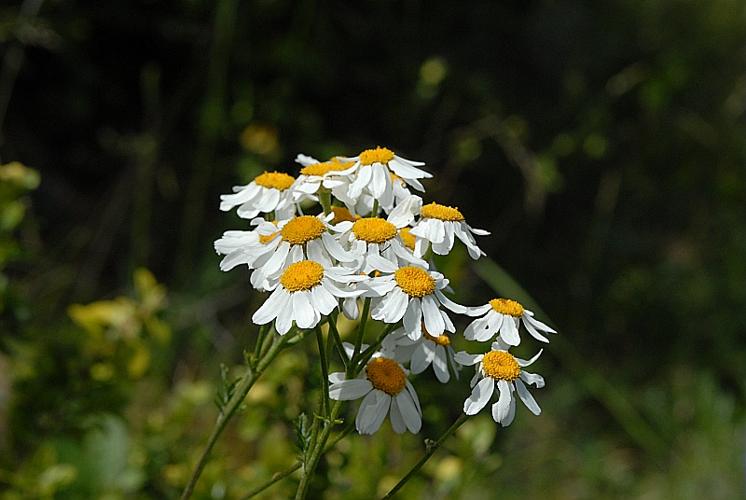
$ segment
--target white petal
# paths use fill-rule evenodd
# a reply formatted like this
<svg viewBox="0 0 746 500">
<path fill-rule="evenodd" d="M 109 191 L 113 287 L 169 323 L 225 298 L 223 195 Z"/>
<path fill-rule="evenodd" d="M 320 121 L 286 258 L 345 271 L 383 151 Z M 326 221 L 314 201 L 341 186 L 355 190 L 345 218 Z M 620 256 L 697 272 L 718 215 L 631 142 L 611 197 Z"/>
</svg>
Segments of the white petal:
<svg viewBox="0 0 746 500">
<path fill-rule="evenodd" d="M 408 306 L 404 315 L 403 319 L 404 327 L 412 339 L 420 338 L 421 334 L 422 311 L 419 298 L 410 298 L 409 301 Z"/>
<path fill-rule="evenodd" d="M 435 354 L 432 365 L 437 379 L 442 383 L 447 383 L 450 378 L 448 367 L 447 356 L 445 347 L 438 345 L 435 348 Z"/>
<path fill-rule="evenodd" d="M 279 287 L 274 290 L 270 296 L 258 310 L 254 314 L 252 317 L 252 321 L 256 324 L 261 325 L 267 324 L 277 317 L 280 312 L 285 309 L 290 301 L 290 295 L 283 288 Z"/>
<path fill-rule="evenodd" d="M 503 318 L 502 325 L 500 329 L 500 336 L 503 341 L 512 346 L 516 346 L 520 344 L 520 338 L 518 334 L 518 329 L 516 324 L 516 320 L 511 316 L 507 316 Z"/>
<path fill-rule="evenodd" d="M 403 434 L 406 430 L 406 425 L 404 421 L 398 406 L 396 399 L 394 398 L 391 405 L 390 412 L 390 416 L 392 428 L 396 434 Z"/>
<path fill-rule="evenodd" d="M 535 415 L 540 415 L 541 411 L 539 406 L 524 384 L 520 379 L 514 380 L 514 382 L 518 395 L 522 401 L 531 412 Z"/>
<path fill-rule="evenodd" d="M 329 382 L 334 383 L 336 383 L 344 381 L 346 377 L 344 372 L 333 372 L 329 374 L 328 378 Z"/>
<path fill-rule="evenodd" d="M 329 388 L 329 396 L 331 399 L 343 401 L 359 399 L 372 391 L 373 387 L 370 381 L 366 379 L 350 379 L 335 383 L 333 383 Z"/>
<path fill-rule="evenodd" d="M 299 328 L 307 329 L 315 326 L 314 319 L 314 311 L 309 299 L 309 293 L 305 291 L 299 291 L 292 294 L 292 300 L 293 316 Z"/>
<path fill-rule="evenodd" d="M 434 298 L 430 295 L 427 295 L 421 298 L 422 304 L 423 314 L 426 330 L 434 337 L 440 336 L 444 332 L 445 324 L 441 315 L 437 304 Z"/>
<path fill-rule="evenodd" d="M 483 359 L 484 355 L 482 354 L 471 354 L 464 351 L 460 351 L 454 355 L 454 359 L 456 362 L 464 366 L 472 366 L 478 363 Z"/>
<path fill-rule="evenodd" d="M 434 354 L 434 352 L 425 345 L 424 339 L 423 342 L 418 345 L 413 352 L 410 364 L 411 373 L 417 374 L 421 373 L 431 364 Z"/>
<path fill-rule="evenodd" d="M 521 371 L 520 376 L 521 380 L 522 380 L 527 384 L 531 385 L 532 383 L 535 387 L 540 388 L 544 387 L 545 382 L 542 376 L 537 374 L 524 371 Z"/>
<path fill-rule="evenodd" d="M 540 349 L 538 353 L 528 360 L 524 360 L 520 358 L 516 358 L 517 362 L 518 362 L 519 366 L 524 367 L 528 366 L 532 364 L 540 357 L 543 352 L 543 349 Z"/>
<path fill-rule="evenodd" d="M 418 411 L 413 401 L 410 396 L 409 392 L 405 391 L 402 391 L 396 395 L 396 401 L 405 423 L 410 432 L 417 433 L 421 428 L 421 415 Z"/>
<path fill-rule="evenodd" d="M 470 396 L 465 400 L 463 410 L 468 415 L 473 415 L 479 412 L 489 401 L 493 393 L 495 384 L 493 378 L 487 377 L 478 382 L 473 389 Z"/>
<path fill-rule="evenodd" d="M 322 239 L 325 246 L 330 255 L 336 259 L 341 262 L 352 262 L 356 259 L 353 255 L 345 251 L 337 240 L 330 234 L 326 232 L 322 234 Z"/>
<path fill-rule="evenodd" d="M 381 391 L 375 389 L 369 394 L 374 394 L 376 399 L 369 406 L 359 424 L 356 420 L 356 425 L 357 429 L 360 434 L 373 434 L 379 429 L 385 417 L 389 410 L 391 403 L 391 396 Z"/>
<path fill-rule="evenodd" d="M 504 380 L 500 380 L 497 385 L 499 392 L 499 398 L 497 402 L 492 405 L 492 414 L 493 418 L 496 423 L 502 423 L 508 415 L 511 401 L 511 391 L 510 384 Z"/>
<path fill-rule="evenodd" d="M 435 294 L 441 304 L 448 309 L 455 313 L 460 314 L 467 314 L 468 308 L 462 305 L 456 303 L 452 301 L 444 294 L 440 290 L 436 290 Z"/>
</svg>

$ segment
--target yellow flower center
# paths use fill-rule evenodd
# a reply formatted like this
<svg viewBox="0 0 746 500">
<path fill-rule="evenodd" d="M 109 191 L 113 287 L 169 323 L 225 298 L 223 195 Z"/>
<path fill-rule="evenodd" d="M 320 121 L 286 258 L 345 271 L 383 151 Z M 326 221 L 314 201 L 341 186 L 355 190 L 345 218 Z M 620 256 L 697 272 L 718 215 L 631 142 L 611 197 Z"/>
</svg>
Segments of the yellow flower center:
<svg viewBox="0 0 746 500">
<path fill-rule="evenodd" d="M 315 176 L 322 176 L 330 172 L 342 171 L 348 169 L 355 163 L 353 162 L 343 162 L 338 159 L 334 158 L 327 161 L 309 165 L 301 169 L 300 173 L 304 175 Z"/>
<path fill-rule="evenodd" d="M 500 298 L 496 298 L 489 301 L 490 305 L 495 312 L 516 317 L 520 317 L 523 315 L 524 309 L 522 305 L 516 301 L 509 299 Z"/>
<path fill-rule="evenodd" d="M 294 292 L 308 290 L 320 284 L 324 275 L 324 269 L 322 265 L 314 261 L 308 260 L 304 260 L 289 265 L 280 278 L 280 282 L 285 289 L 290 292 Z"/>
<path fill-rule="evenodd" d="M 432 203 L 425 205 L 421 207 L 420 215 L 425 218 L 432 218 L 447 221 L 452 221 L 456 222 L 460 221 L 464 221 L 464 217 L 457 207 L 447 206 L 432 202 Z"/>
<path fill-rule="evenodd" d="M 396 236 L 397 230 L 393 224 L 379 217 L 369 217 L 357 220 L 352 227 L 352 231 L 358 239 L 371 243 L 383 243 L 391 239 Z"/>
<path fill-rule="evenodd" d="M 390 395 L 395 396 L 403 390 L 406 384 L 406 376 L 402 368 L 395 360 L 383 357 L 378 357 L 371 360 L 366 367 L 366 374 L 373 387 Z"/>
<path fill-rule="evenodd" d="M 386 164 L 394 158 L 394 153 L 387 148 L 377 147 L 374 149 L 368 149 L 359 154 L 359 158 L 362 165 L 370 165 L 374 163 L 379 163 Z"/>
<path fill-rule="evenodd" d="M 274 171 L 276 172 L 265 172 L 254 178 L 254 182 L 258 185 L 267 188 L 273 188 L 282 191 L 288 189 L 293 183 L 295 178 L 285 173 Z"/>
<path fill-rule="evenodd" d="M 351 212 L 345 207 L 332 206 L 331 209 L 335 217 L 332 220 L 332 224 L 337 224 L 341 222 L 346 221 L 354 222 L 360 218 L 359 216 L 351 214 Z"/>
<path fill-rule="evenodd" d="M 521 372 L 520 366 L 517 361 L 512 355 L 505 351 L 490 351 L 484 355 L 482 362 L 482 367 L 484 374 L 494 379 L 501 380 L 512 381 L 518 378 Z"/>
<path fill-rule="evenodd" d="M 326 229 L 323 223 L 316 216 L 300 216 L 291 220 L 282 228 L 281 232 L 283 240 L 295 245 L 300 245 L 320 237 Z"/>
<path fill-rule="evenodd" d="M 423 324 L 422 330 L 424 337 L 428 340 L 437 344 L 445 347 L 450 345 L 450 339 L 447 334 L 444 333 L 437 337 L 431 336 L 424 327 Z"/>
<path fill-rule="evenodd" d="M 280 233 L 279 231 L 266 235 L 260 235 L 259 238 L 259 242 L 262 244 L 267 244 L 276 238 Z"/>
<path fill-rule="evenodd" d="M 412 297 L 422 297 L 431 294 L 435 291 L 435 280 L 424 270 L 420 268 L 412 266 L 406 266 L 398 269 L 394 275 L 396 281 L 399 287 L 407 294 Z"/>
<path fill-rule="evenodd" d="M 409 249 L 413 251 L 415 250 L 416 237 L 411 234 L 411 228 L 405 227 L 399 230 L 399 235 L 404 245 Z"/>
</svg>

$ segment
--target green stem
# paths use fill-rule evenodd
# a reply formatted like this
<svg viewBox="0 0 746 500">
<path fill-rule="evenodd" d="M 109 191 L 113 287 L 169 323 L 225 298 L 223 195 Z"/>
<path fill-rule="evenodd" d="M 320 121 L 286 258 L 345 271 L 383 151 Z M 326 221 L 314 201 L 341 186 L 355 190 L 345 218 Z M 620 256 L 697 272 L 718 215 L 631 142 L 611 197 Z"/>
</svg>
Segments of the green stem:
<svg viewBox="0 0 746 500">
<path fill-rule="evenodd" d="M 391 498 L 416 474 L 448 437 L 456 431 L 469 417 L 465 414 L 461 414 L 457 420 L 434 442 L 429 444 L 424 455 L 407 473 L 382 499 L 383 500 Z"/>
<path fill-rule="evenodd" d="M 372 211 L 371 210 L 373 218 L 374 217 L 378 216 L 379 212 L 379 203 L 377 199 L 375 199 L 373 204 Z"/>
<path fill-rule="evenodd" d="M 368 346 L 366 350 L 359 354 L 357 358 L 353 360 L 353 363 L 356 367 L 356 372 L 359 372 L 362 368 L 367 362 L 374 352 L 378 349 L 382 342 L 388 334 L 392 332 L 398 325 L 398 322 L 387 326 L 376 341 L 372 344 Z"/>
<path fill-rule="evenodd" d="M 320 359 L 323 391 L 322 402 L 322 414 L 325 418 L 329 416 L 329 392 L 327 388 L 328 386 L 328 368 L 327 351 L 325 348 L 323 334 L 320 326 L 317 325 L 315 329 Z"/>
<path fill-rule="evenodd" d="M 292 334 L 288 334 L 277 339 L 267 353 L 259 361 L 255 369 L 249 366 L 240 381 L 224 410 L 219 416 L 205 447 L 202 452 L 195 466 L 189 481 L 182 493 L 181 500 L 185 500 L 191 497 L 195 486 L 206 464 L 210 453 L 216 442 L 254 384 L 285 346 Z"/>
<path fill-rule="evenodd" d="M 327 189 L 322 187 L 318 192 L 319 196 L 319 201 L 322 206 L 325 215 L 331 213 L 331 192 Z"/>
<path fill-rule="evenodd" d="M 256 488 L 243 497 L 242 500 L 248 500 L 259 494 L 286 477 L 290 475 L 302 467 L 303 461 L 299 461 L 290 467 L 273 475 L 272 478 Z M 354 430 L 354 425 L 350 425 L 345 429 L 324 449 L 324 453 L 326 453 L 335 447 L 339 441 L 343 439 Z"/>
<path fill-rule="evenodd" d="M 328 423 L 321 432 L 303 469 L 301 478 L 298 487 L 296 491 L 295 500 L 304 500 L 307 494 L 309 486 L 315 470 L 321 457 L 325 451 L 326 443 L 333 429 L 333 424 L 341 409 L 342 405 L 342 401 L 336 401 L 331 410 Z"/>
<path fill-rule="evenodd" d="M 328 323 L 329 329 L 330 334 L 334 341 L 339 355 L 345 368 L 346 373 L 348 368 L 349 363 L 349 359 L 344 349 L 342 341 L 338 330 L 336 324 L 336 319 L 337 317 L 334 313 L 329 319 Z"/>
<path fill-rule="evenodd" d="M 262 325 L 259 329 L 257 336 L 256 341 L 254 352 L 254 357 L 253 362 L 256 363 L 259 359 L 261 354 L 261 350 L 264 339 L 267 329 L 267 325 Z"/>
</svg>

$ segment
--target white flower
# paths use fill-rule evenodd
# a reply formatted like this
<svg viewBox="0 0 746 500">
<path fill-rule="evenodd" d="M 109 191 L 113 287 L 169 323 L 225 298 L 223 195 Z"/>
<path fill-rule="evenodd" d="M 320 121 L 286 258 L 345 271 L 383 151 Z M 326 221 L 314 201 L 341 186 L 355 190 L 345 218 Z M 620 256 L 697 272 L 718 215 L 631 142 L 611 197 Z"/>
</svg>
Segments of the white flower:
<svg viewBox="0 0 746 500">
<path fill-rule="evenodd" d="M 379 429 L 387 414 L 389 413 L 393 430 L 400 434 L 408 430 L 412 433 L 418 433 L 421 427 L 421 417 L 422 413 L 418 397 L 414 388 L 407 378 L 407 372 L 399 363 L 385 351 L 374 354 L 358 378 L 346 380 L 344 373 L 338 372 L 329 374 L 329 398 L 336 400 L 353 400 L 363 398 L 355 422 L 358 434 L 373 434 Z M 352 347 L 348 344 L 344 347 L 348 350 Z"/>
<path fill-rule="evenodd" d="M 520 344 L 519 327 L 521 321 L 531 336 L 540 341 L 545 342 L 550 342 L 542 333 L 556 333 L 556 331 L 547 325 L 535 319 L 532 312 L 526 309 L 519 303 L 511 299 L 497 298 L 489 301 L 489 303 L 476 308 L 470 308 L 469 315 L 475 316 L 484 315 L 475 320 L 465 329 L 464 334 L 467 340 L 487 341 L 492 339 L 499 330 L 501 340 L 509 345 L 515 346 Z"/>
<path fill-rule="evenodd" d="M 422 337 L 416 340 L 411 339 L 404 328 L 400 328 L 389 334 L 392 338 L 389 342 L 393 343 L 402 354 L 402 358 L 410 362 L 409 368 L 413 374 L 418 374 L 423 372 L 431 365 L 437 379 L 442 383 L 447 383 L 450 379 L 449 365 L 458 379 L 460 367 L 454 360 L 455 352 L 451 346 L 451 340 L 448 334 L 443 334 L 437 337 L 432 337 L 424 328 Z"/>
<path fill-rule="evenodd" d="M 369 289 L 364 295 L 372 298 L 371 317 L 375 320 L 380 320 L 390 324 L 403 320 L 404 327 L 411 339 L 421 338 L 423 324 L 429 333 L 435 337 L 440 336 L 445 331 L 456 331 L 447 313 L 440 309 L 441 304 L 455 313 L 463 314 L 467 313 L 467 308 L 453 302 L 441 292 L 448 284 L 448 280 L 440 273 L 413 266 L 403 266 L 392 273 L 372 278 L 358 286 Z"/>
<path fill-rule="evenodd" d="M 527 372 L 522 369 L 532 364 L 540 356 L 541 351 L 529 360 L 517 358 L 507 352 L 508 345 L 499 341 L 492 343 L 492 350 L 482 355 L 474 355 L 461 351 L 455 355 L 456 362 L 469 366 L 478 364 L 475 375 L 471 382 L 472 390 L 471 394 L 464 402 L 464 412 L 468 415 L 475 415 L 490 401 L 496 386 L 499 393 L 498 401 L 492 405 L 492 416 L 495 421 L 505 427 L 512 423 L 515 413 L 515 399 L 513 393 L 517 392 L 518 396 L 527 408 L 535 415 L 539 415 L 541 410 L 534 398 L 527 389 L 526 384 L 532 384 L 539 388 L 544 387 L 544 380 L 540 375 Z"/>
<path fill-rule="evenodd" d="M 419 220 L 410 233 L 418 237 L 415 254 L 422 257 L 431 242 L 434 253 L 441 255 L 446 255 L 451 251 L 454 241 L 454 236 L 461 240 L 466 246 L 469 254 L 473 259 L 477 259 L 485 254 L 476 244 L 473 234 L 481 236 L 491 234 L 487 231 L 473 228 L 466 223 L 464 217 L 457 208 L 433 203 L 421 207 Z"/>
<path fill-rule="evenodd" d="M 390 174 L 394 173 L 398 179 L 420 191 L 425 190 L 418 179 L 429 178 L 433 175 L 418 168 L 425 163 L 408 160 L 397 155 L 387 148 L 378 147 L 374 149 L 365 150 L 356 157 L 342 159 L 348 161 L 354 161 L 355 173 L 354 179 L 347 188 L 346 193 L 335 193 L 343 202 L 357 201 L 361 195 L 367 194 L 379 202 L 379 205 L 388 211 L 394 204 L 394 180 Z"/>
<path fill-rule="evenodd" d="M 343 178 L 353 173 L 355 169 L 353 161 L 344 161 L 338 158 L 333 158 L 324 162 L 320 162 L 311 157 L 300 154 L 296 157 L 296 161 L 303 166 L 297 178 L 290 189 L 292 193 L 293 198 L 296 202 L 305 197 L 313 195 L 322 187 L 330 190 L 338 187 L 345 183 Z"/>
<path fill-rule="evenodd" d="M 353 222 L 349 221 L 342 222 L 335 226 L 335 230 L 341 233 L 339 237 L 341 242 L 358 259 L 358 269 L 366 274 L 376 270 L 387 272 L 393 272 L 402 264 L 414 264 L 425 268 L 429 265 L 423 260 L 415 256 L 412 251 L 408 248 L 399 231 L 405 225 L 398 225 L 391 222 L 391 216 L 388 220 L 378 217 L 359 218 Z"/>
<path fill-rule="evenodd" d="M 240 218 L 250 219 L 261 213 L 269 213 L 275 211 L 281 211 L 284 216 L 294 213 L 294 207 L 288 190 L 295 180 L 293 176 L 280 172 L 263 172 L 247 185 L 233 187 L 234 194 L 221 195 L 220 211 L 228 211 L 239 205 L 237 212 Z"/>
<path fill-rule="evenodd" d="M 280 273 L 291 263 L 306 259 L 311 259 L 319 262 L 326 267 L 332 267 L 335 260 L 341 262 L 353 262 L 356 258 L 344 249 L 329 231 L 332 227 L 328 222 L 333 218 L 333 214 L 325 215 L 321 214 L 317 216 L 304 215 L 281 221 L 275 223 L 258 218 L 259 245 L 253 244 L 243 247 L 241 251 L 247 256 L 243 259 L 250 261 L 250 266 L 256 270 L 251 277 L 251 282 L 254 287 L 261 290 L 270 289 L 268 282 L 276 280 Z"/>
<path fill-rule="evenodd" d="M 252 317 L 254 324 L 263 325 L 275 320 L 275 329 L 281 335 L 288 333 L 294 321 L 298 328 L 306 329 L 315 327 L 323 317 L 327 315 L 340 304 L 338 298 L 355 297 L 363 292 L 349 289 L 348 284 L 365 278 L 358 275 L 351 275 L 350 271 L 342 268 L 326 267 L 319 263 L 311 260 L 302 260 L 288 266 L 274 285 L 274 291 Z"/>
</svg>

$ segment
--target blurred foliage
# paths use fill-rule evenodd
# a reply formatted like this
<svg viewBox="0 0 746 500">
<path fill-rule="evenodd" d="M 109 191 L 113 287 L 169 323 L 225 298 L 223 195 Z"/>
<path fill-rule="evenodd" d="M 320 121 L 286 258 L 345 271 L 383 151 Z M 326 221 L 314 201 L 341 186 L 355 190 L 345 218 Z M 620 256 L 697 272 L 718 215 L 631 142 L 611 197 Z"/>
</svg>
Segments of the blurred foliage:
<svg viewBox="0 0 746 500">
<path fill-rule="evenodd" d="M 211 242 L 226 228 L 240 228 L 243 221 L 217 211 L 217 196 L 265 169 L 294 171 L 292 160 L 298 151 L 324 158 L 382 144 L 425 162 L 437 178 L 427 186 L 429 197 L 461 208 L 472 225 L 493 232 L 479 243 L 498 264 L 473 264 L 461 251 L 438 263 L 465 303 L 479 304 L 498 292 L 536 303 L 560 332 L 539 363 L 549 385 L 536 395 L 545 413 L 534 419 L 524 411 L 506 431 L 483 415 L 469 420 L 403 491 L 402 497 L 423 498 L 665 498 L 743 498 L 746 437 L 746 141 L 746 4 L 738 0 L 691 2 L 680 0 L 537 0 L 518 2 L 290 2 L 286 0 L 111 1 L 93 5 L 55 0 L 0 7 L 0 498 L 173 498 L 182 487 L 216 417 L 215 396 L 242 372 L 244 351 L 254 347 L 250 316 L 260 301 L 241 272 L 219 273 Z M 300 414 L 311 415 L 320 384 L 313 341 L 287 352 L 256 386 L 209 461 L 195 495 L 199 498 L 237 498 L 297 460 L 296 423 Z M 315 498 L 368 498 L 386 492 L 423 450 L 423 439 L 438 436 L 460 413 L 466 380 L 443 387 L 425 373 L 415 381 L 426 408 L 421 436 L 396 436 L 386 426 L 375 438 L 347 437 L 328 455 L 312 493 Z M 265 492 L 264 498 L 287 498 L 295 488 L 292 476 Z"/>
</svg>

